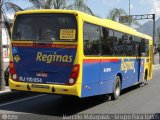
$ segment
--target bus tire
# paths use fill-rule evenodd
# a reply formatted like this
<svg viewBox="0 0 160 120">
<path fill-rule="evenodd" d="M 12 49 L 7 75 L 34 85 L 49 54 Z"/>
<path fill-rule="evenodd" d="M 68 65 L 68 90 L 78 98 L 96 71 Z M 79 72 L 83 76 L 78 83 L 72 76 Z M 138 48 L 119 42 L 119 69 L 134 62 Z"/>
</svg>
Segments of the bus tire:
<svg viewBox="0 0 160 120">
<path fill-rule="evenodd" d="M 147 85 L 147 77 L 148 73 L 146 69 L 145 73 L 142 83 L 141 82 L 140 87 L 145 87 L 143 86 Z"/>
<path fill-rule="evenodd" d="M 148 71 L 147 69 L 145 72 L 144 81 L 144 85 L 147 85 Z"/>
<path fill-rule="evenodd" d="M 121 80 L 119 76 L 116 76 L 116 80 L 114 86 L 112 96 L 111 94 L 112 100 L 117 100 L 119 98 L 121 90 Z"/>
</svg>

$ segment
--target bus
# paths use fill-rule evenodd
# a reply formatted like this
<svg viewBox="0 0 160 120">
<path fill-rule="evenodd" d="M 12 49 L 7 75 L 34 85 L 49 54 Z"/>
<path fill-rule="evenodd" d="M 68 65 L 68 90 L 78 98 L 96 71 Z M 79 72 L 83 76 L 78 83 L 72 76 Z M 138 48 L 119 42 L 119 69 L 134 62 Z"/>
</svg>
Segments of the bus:
<svg viewBox="0 0 160 120">
<path fill-rule="evenodd" d="M 149 36 L 141 33 L 132 28 L 108 19 L 102 19 L 79 11 L 71 10 L 30 10 L 26 11 L 16 12 L 14 19 L 14 24 L 12 30 L 12 36 L 10 53 L 10 76 L 9 85 L 11 90 L 36 92 L 45 93 L 76 96 L 81 98 L 99 95 L 111 95 L 113 99 L 118 99 L 122 90 L 129 87 L 152 79 L 153 44 L 152 38 Z"/>
</svg>

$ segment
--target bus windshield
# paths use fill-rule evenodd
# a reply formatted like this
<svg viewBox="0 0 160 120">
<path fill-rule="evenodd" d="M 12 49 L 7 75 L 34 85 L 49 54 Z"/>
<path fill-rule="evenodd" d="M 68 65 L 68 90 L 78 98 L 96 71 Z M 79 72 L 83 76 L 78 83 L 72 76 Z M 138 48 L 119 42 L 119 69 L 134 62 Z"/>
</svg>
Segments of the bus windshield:
<svg viewBox="0 0 160 120">
<path fill-rule="evenodd" d="M 38 41 L 59 41 L 57 42 L 64 41 L 76 41 L 77 29 L 77 25 L 76 18 L 74 15 L 70 14 L 50 14 L 46 13 L 48 14 L 30 14 L 18 15 L 16 18 L 13 30 L 12 39 L 13 40 L 19 40 Z"/>
</svg>

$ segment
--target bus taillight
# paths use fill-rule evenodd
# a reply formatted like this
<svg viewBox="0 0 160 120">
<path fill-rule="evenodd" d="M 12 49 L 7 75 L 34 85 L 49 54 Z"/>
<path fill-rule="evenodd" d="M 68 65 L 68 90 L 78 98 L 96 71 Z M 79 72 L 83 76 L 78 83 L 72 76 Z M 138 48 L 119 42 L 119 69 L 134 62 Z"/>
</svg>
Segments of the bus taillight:
<svg viewBox="0 0 160 120">
<path fill-rule="evenodd" d="M 69 79 L 67 83 L 67 85 L 71 85 L 75 84 L 76 81 L 79 75 L 80 65 L 79 64 L 75 64 L 72 69 Z"/>
<path fill-rule="evenodd" d="M 10 69 L 10 73 L 13 80 L 17 80 L 17 77 L 15 67 L 13 61 L 10 61 L 10 65 L 9 63 Z"/>
</svg>

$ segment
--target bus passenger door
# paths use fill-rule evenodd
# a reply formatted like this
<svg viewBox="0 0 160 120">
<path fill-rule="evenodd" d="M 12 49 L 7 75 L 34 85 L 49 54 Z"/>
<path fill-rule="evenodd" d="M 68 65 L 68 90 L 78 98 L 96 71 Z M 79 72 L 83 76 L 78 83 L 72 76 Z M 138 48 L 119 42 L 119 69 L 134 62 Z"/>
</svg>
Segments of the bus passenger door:
<svg viewBox="0 0 160 120">
<path fill-rule="evenodd" d="M 152 44 L 149 48 L 149 76 L 151 79 L 152 75 L 152 71 L 153 59 L 153 48 Z"/>
<path fill-rule="evenodd" d="M 137 42 L 135 45 L 135 53 L 136 57 L 135 64 L 135 71 L 134 69 L 135 75 L 135 83 L 141 82 L 140 81 L 140 67 L 141 63 L 140 54 L 140 43 Z"/>
</svg>

